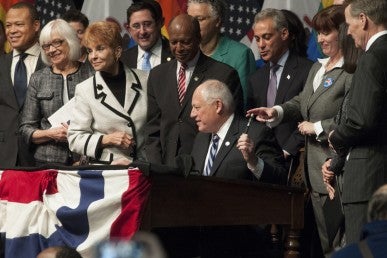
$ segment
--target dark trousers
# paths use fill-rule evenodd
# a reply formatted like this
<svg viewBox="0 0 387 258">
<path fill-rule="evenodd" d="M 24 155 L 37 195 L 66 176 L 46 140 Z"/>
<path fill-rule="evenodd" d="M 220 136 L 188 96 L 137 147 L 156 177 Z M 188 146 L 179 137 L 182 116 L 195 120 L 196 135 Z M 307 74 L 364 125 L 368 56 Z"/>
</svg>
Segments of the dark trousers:
<svg viewBox="0 0 387 258">
<path fill-rule="evenodd" d="M 343 205 L 345 224 L 346 245 L 350 245 L 349 244 L 358 242 L 360 239 L 360 235 L 362 227 L 366 224 L 366 218 L 368 202 L 361 202 L 357 203 L 344 203 Z"/>
</svg>

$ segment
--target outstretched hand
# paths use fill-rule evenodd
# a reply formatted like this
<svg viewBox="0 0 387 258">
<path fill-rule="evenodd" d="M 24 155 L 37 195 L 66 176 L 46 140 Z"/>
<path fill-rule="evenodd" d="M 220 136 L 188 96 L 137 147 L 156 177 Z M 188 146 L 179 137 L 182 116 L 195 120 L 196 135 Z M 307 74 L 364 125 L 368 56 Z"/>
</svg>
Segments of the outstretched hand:
<svg viewBox="0 0 387 258">
<path fill-rule="evenodd" d="M 258 108 L 251 109 L 247 111 L 247 116 L 249 116 L 252 114 L 256 116 L 256 120 L 260 122 L 269 122 L 267 121 L 277 117 L 278 115 L 277 111 L 274 108 L 260 107 Z"/>
</svg>

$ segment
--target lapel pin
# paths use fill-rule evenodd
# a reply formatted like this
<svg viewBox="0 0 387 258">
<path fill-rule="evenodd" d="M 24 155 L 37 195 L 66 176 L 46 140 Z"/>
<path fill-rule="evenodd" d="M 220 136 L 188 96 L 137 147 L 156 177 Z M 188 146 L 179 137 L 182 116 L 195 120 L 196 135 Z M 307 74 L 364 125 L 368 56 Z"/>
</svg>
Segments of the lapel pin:
<svg viewBox="0 0 387 258">
<path fill-rule="evenodd" d="M 333 84 L 334 80 L 333 78 L 328 78 L 324 81 L 323 85 L 326 89 L 327 88 L 331 86 Z"/>
<path fill-rule="evenodd" d="M 230 142 L 228 141 L 224 143 L 226 144 L 225 145 L 226 147 L 230 145 Z"/>
<path fill-rule="evenodd" d="M 289 80 L 290 79 L 290 75 L 288 74 L 286 78 Z"/>
<path fill-rule="evenodd" d="M 199 79 L 196 75 L 194 78 L 195 81 L 198 81 Z"/>
<path fill-rule="evenodd" d="M 167 57 L 167 60 L 168 62 L 171 61 L 171 57 Z"/>
</svg>

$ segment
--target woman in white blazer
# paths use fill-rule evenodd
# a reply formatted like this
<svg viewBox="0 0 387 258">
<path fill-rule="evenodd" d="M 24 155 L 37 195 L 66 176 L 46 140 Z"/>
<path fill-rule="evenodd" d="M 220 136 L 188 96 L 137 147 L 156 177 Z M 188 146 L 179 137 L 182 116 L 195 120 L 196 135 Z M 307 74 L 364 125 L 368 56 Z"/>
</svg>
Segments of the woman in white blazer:
<svg viewBox="0 0 387 258">
<path fill-rule="evenodd" d="M 130 69 L 122 64 L 119 60 L 122 52 L 122 39 L 119 26 L 115 23 L 102 21 L 91 24 L 87 29 L 84 36 L 83 42 L 87 49 L 89 61 L 96 71 L 95 75 L 77 86 L 75 94 L 75 104 L 74 113 L 68 129 L 69 146 L 72 151 L 88 157 L 91 163 L 128 165 L 135 159 L 143 159 L 144 125 L 146 117 L 147 95 L 146 89 L 148 73 L 137 69 Z"/>
</svg>

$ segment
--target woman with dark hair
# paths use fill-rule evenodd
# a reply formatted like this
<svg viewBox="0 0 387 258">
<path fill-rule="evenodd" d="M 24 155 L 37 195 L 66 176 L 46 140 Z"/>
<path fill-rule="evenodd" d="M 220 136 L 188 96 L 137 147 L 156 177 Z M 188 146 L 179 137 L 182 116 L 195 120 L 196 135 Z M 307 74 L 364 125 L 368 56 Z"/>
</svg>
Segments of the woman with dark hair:
<svg viewBox="0 0 387 258">
<path fill-rule="evenodd" d="M 128 165 L 134 159 L 141 159 L 145 157 L 143 150 L 144 138 L 144 126 L 146 118 L 147 96 L 146 86 L 148 73 L 137 69 L 129 69 L 119 60 L 122 52 L 122 38 L 119 25 L 112 22 L 101 21 L 93 23 L 87 28 L 83 40 L 88 52 L 88 59 L 96 71 L 96 75 L 77 86 L 75 94 L 75 110 L 69 127 L 68 134 L 70 148 L 73 152 L 89 157 L 89 163 L 104 164 L 115 164 Z"/>
<path fill-rule="evenodd" d="M 21 120 L 20 131 L 25 141 L 33 146 L 36 165 L 50 164 L 71 165 L 74 161 L 73 156 L 68 147 L 67 134 L 68 121 L 64 121 L 59 125 L 50 123 L 48 119 L 52 115 L 72 98 L 77 84 L 93 75 L 94 71 L 89 67 L 77 61 L 81 54 L 79 41 L 75 32 L 67 22 L 61 19 L 57 19 L 48 23 L 41 31 L 39 40 L 41 49 L 41 55 L 43 62 L 48 66 L 36 72 L 31 76 L 23 109 Z"/>
<path fill-rule="evenodd" d="M 327 233 L 336 230 L 329 227 L 333 226 L 326 221 L 323 206 L 328 201 L 328 192 L 321 171 L 321 167 L 328 157 L 333 156 L 328 144 L 328 135 L 334 123 L 334 119 L 340 108 L 345 94 L 351 85 L 352 75 L 344 70 L 344 66 L 355 66 L 357 58 L 349 58 L 343 55 L 345 49 L 354 49 L 355 45 L 341 36 L 344 31 L 340 30 L 340 26 L 345 23 L 344 6 L 334 5 L 321 10 L 314 17 L 312 21 L 313 28 L 318 32 L 318 41 L 323 52 L 327 57 L 319 60 L 313 65 L 310 71 L 303 91 L 291 100 L 281 105 L 270 108 L 260 108 L 249 110 L 248 113 L 257 115 L 257 120 L 262 121 L 272 120 L 272 126 L 290 120 L 299 120 L 298 128 L 301 134 L 305 135 L 305 146 L 306 150 L 305 165 L 305 182 L 309 189 L 323 253 L 327 255 L 336 247 L 341 245 L 342 235 L 340 231 L 334 239 Z M 339 208 L 336 216 L 340 215 Z"/>
<path fill-rule="evenodd" d="M 308 36 L 302 22 L 296 14 L 290 10 L 282 9 L 281 11 L 283 12 L 288 22 L 289 37 L 291 41 L 290 43 L 290 47 L 289 48 L 293 51 L 295 51 L 298 55 L 303 57 L 307 57 L 307 51 L 308 47 L 307 44 Z"/>
</svg>

